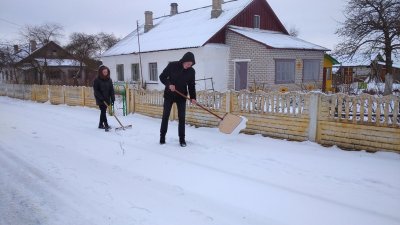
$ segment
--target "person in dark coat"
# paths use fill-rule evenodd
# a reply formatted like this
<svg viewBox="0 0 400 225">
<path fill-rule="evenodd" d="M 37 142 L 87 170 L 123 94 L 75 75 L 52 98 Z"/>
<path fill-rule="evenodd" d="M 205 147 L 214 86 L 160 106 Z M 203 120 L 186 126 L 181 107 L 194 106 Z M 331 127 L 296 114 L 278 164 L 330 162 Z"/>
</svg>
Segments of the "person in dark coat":
<svg viewBox="0 0 400 225">
<path fill-rule="evenodd" d="M 195 75 L 195 69 L 192 67 L 195 63 L 195 58 L 193 52 L 188 52 L 178 61 L 170 62 L 160 75 L 159 77 L 161 82 L 165 85 L 164 96 L 164 100 L 162 120 L 161 124 L 160 133 L 160 144 L 165 144 L 165 137 L 167 132 L 168 126 L 168 122 L 171 110 L 173 103 L 176 103 L 178 111 L 178 116 L 179 122 L 178 129 L 179 141 L 181 146 L 184 147 L 186 146 L 185 135 L 185 125 L 186 103 L 186 99 L 174 91 L 177 90 L 186 96 L 189 92 L 190 99 L 193 104 L 197 103 L 196 102 Z"/>
<path fill-rule="evenodd" d="M 94 81 L 93 87 L 95 99 L 96 99 L 96 103 L 99 107 L 101 112 L 100 115 L 100 119 L 99 123 L 98 128 L 103 129 L 109 129 L 110 127 L 108 124 L 106 115 L 107 105 L 112 105 L 114 104 L 115 98 L 115 94 L 113 85 L 112 81 L 110 77 L 110 72 L 109 68 L 103 65 L 101 65 L 98 70 L 98 76 Z M 106 105 L 104 102 L 108 103 Z"/>
</svg>

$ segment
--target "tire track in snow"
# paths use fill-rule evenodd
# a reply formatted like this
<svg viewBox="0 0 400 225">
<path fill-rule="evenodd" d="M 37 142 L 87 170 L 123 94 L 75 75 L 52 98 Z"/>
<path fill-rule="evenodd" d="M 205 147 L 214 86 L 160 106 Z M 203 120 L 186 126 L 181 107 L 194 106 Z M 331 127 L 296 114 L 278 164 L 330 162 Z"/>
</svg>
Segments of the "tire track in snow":
<svg viewBox="0 0 400 225">
<path fill-rule="evenodd" d="M 59 187 L 44 173 L 29 163 L 18 157 L 0 145 L 0 220 L 0 224 L 48 225 L 66 225 L 91 224 L 81 218 L 79 220 L 73 219 L 66 223 L 65 219 L 53 215 L 62 215 L 65 210 L 70 208 L 59 203 L 63 202 L 59 196 L 65 195 L 67 193 Z M 67 214 L 77 214 L 77 212 L 70 212 Z M 82 223 L 75 222 L 80 220 Z M 76 218 L 80 217 L 78 214 Z"/>
<path fill-rule="evenodd" d="M 212 166 L 193 161 L 183 157 L 179 156 L 171 155 L 164 151 L 156 151 L 150 147 L 147 149 L 138 149 L 144 151 L 155 154 L 175 160 L 179 162 L 185 163 L 204 169 L 215 172 L 215 176 L 221 177 L 221 180 L 231 180 L 227 177 L 237 179 L 237 183 L 248 184 L 249 182 L 257 185 L 261 189 L 267 190 L 272 188 L 277 190 L 286 192 L 292 195 L 297 196 L 303 199 L 311 199 L 318 200 L 321 204 L 332 205 L 338 206 L 344 210 L 351 210 L 354 212 L 362 213 L 376 218 L 380 218 L 391 222 L 391 224 L 396 224 L 400 222 L 400 217 L 398 217 L 391 215 L 352 205 L 344 202 L 340 202 L 325 196 L 321 196 L 310 193 L 303 192 L 291 187 L 280 185 L 256 178 L 233 172 Z M 232 190 L 237 191 L 237 193 L 240 193 L 240 188 L 233 186 Z M 240 180 L 244 180 L 248 182 L 240 182 Z"/>
</svg>

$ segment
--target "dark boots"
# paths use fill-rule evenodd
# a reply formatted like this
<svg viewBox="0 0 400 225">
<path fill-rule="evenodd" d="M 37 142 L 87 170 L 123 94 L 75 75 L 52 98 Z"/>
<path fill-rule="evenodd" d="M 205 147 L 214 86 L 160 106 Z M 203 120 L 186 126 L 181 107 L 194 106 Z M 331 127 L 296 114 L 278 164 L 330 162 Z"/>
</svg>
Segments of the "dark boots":
<svg viewBox="0 0 400 225">
<path fill-rule="evenodd" d="M 104 123 L 104 126 L 103 123 L 99 123 L 98 128 L 101 129 L 111 129 L 111 126 L 108 125 L 108 123 Z"/>
<path fill-rule="evenodd" d="M 180 144 L 181 147 L 186 147 L 186 143 L 184 138 L 180 138 L 180 142 L 179 140 Z"/>
<path fill-rule="evenodd" d="M 111 125 L 110 127 L 106 121 L 104 124 L 104 128 L 107 129 L 111 129 Z"/>
<path fill-rule="evenodd" d="M 186 147 L 186 143 L 184 138 L 180 138 L 179 141 L 181 147 Z M 160 136 L 160 142 L 158 142 L 162 145 L 166 143 L 165 138 L 165 136 L 161 135 Z"/>
<path fill-rule="evenodd" d="M 165 140 L 165 136 L 162 136 L 161 134 L 160 139 L 160 143 L 161 145 L 166 143 Z"/>
</svg>

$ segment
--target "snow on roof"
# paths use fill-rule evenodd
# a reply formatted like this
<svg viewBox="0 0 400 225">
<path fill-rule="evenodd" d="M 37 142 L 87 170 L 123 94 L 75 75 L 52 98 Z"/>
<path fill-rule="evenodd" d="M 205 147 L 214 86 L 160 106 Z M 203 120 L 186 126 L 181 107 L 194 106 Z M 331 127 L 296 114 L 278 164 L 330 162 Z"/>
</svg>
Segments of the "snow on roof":
<svg viewBox="0 0 400 225">
<path fill-rule="evenodd" d="M 392 67 L 395 68 L 400 68 L 400 63 L 396 62 L 398 63 L 394 62 L 393 61 Z M 378 62 L 379 65 L 386 65 L 386 63 L 384 62 Z"/>
<path fill-rule="evenodd" d="M 208 6 L 179 13 L 172 16 L 169 15 L 157 18 L 153 20 L 154 27 L 149 31 L 144 33 L 143 25 L 139 27 L 140 51 L 145 52 L 196 47 L 203 46 L 207 41 L 232 19 L 244 9 L 253 0 L 234 0 L 223 3 L 221 15 L 217 18 L 211 19 L 211 12 L 212 6 Z M 101 55 L 103 57 L 117 55 L 130 54 L 139 52 L 138 44 L 137 29 L 128 35 L 115 45 Z"/>
<path fill-rule="evenodd" d="M 340 61 L 343 67 L 344 66 L 370 66 L 372 61 L 378 58 L 379 53 L 374 53 L 370 55 L 364 54 L 358 53 L 360 54 L 356 54 L 351 58 L 346 58 L 345 56 L 341 57 L 340 55 L 338 61 Z M 400 68 L 400 58 L 397 58 L 393 53 L 392 55 L 393 67 L 398 68 Z M 383 65 L 385 64 L 384 61 L 379 61 L 378 63 Z M 382 56 L 382 60 L 385 60 L 384 56 Z"/>
<path fill-rule="evenodd" d="M 349 58 L 345 56 L 338 56 L 338 61 L 342 63 L 340 64 L 343 66 L 370 66 L 371 62 L 378 56 L 378 53 L 369 55 L 363 54 L 356 54 Z"/>
<path fill-rule="evenodd" d="M 78 60 L 70 59 L 52 59 L 36 58 L 35 60 L 39 62 L 42 65 L 44 65 L 45 60 L 46 62 L 48 67 L 69 66 L 79 66 L 80 64 Z"/>
<path fill-rule="evenodd" d="M 47 63 L 47 67 L 62 67 L 60 66 L 69 67 L 78 67 L 80 64 L 78 60 L 68 59 L 49 59 L 39 58 L 35 58 L 36 61 L 42 66 L 44 66 L 45 61 Z M 31 64 L 27 63 L 25 63 L 21 68 L 21 69 L 26 70 L 32 69 L 33 67 Z M 84 63 L 83 66 L 86 66 Z"/>
<path fill-rule="evenodd" d="M 329 51 L 329 49 L 311 43 L 298 38 L 280 32 L 250 28 L 234 26 L 229 26 L 229 29 L 235 32 L 254 40 L 273 48 L 288 49 L 297 49 L 314 50 Z"/>
</svg>

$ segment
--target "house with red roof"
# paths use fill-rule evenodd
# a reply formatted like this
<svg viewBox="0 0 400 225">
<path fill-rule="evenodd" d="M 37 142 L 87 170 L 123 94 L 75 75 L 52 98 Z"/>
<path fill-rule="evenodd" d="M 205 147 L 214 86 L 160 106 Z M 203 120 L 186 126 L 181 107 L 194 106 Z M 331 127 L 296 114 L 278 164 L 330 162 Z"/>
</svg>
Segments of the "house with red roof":
<svg viewBox="0 0 400 225">
<path fill-rule="evenodd" d="M 211 5 L 182 12 L 178 12 L 178 3 L 171 3 L 170 15 L 154 18 L 151 11 L 145 11 L 145 22 L 102 55 L 101 59 L 104 65 L 110 67 L 112 80 L 117 81 L 124 81 L 134 83 L 144 83 L 147 89 L 154 90 L 160 90 L 164 88 L 158 77 L 169 62 L 179 60 L 186 52 L 190 51 L 194 53 L 196 60 L 194 67 L 196 71 L 196 90 L 208 89 L 212 86 L 217 91 L 250 89 L 277 90 L 283 86 L 291 90 L 298 90 L 306 84 L 311 84 L 321 89 L 323 77 L 324 54 L 328 49 L 289 35 L 287 31 L 266 0 L 233 0 L 229 1 L 217 0 L 210 0 Z"/>
</svg>

